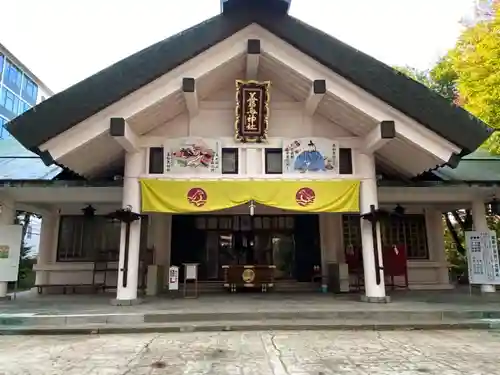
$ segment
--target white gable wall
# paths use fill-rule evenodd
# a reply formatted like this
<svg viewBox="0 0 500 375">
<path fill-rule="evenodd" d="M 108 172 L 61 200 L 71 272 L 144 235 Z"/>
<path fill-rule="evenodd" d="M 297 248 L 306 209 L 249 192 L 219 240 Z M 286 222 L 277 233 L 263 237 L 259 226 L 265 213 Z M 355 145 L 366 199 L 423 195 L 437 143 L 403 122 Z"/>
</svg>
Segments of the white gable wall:
<svg viewBox="0 0 500 375">
<path fill-rule="evenodd" d="M 195 119 L 190 119 L 187 113 L 182 114 L 167 123 L 152 130 L 148 135 L 169 138 L 184 137 L 188 136 L 199 137 L 234 137 L 234 110 L 230 109 L 201 109 L 199 114 Z M 269 137 L 283 137 L 287 138 L 300 137 L 318 137 L 334 139 L 338 137 L 353 137 L 352 133 L 319 115 L 311 117 L 303 115 L 302 109 L 300 105 L 293 105 L 293 108 L 283 109 L 271 108 L 269 133 Z"/>
</svg>

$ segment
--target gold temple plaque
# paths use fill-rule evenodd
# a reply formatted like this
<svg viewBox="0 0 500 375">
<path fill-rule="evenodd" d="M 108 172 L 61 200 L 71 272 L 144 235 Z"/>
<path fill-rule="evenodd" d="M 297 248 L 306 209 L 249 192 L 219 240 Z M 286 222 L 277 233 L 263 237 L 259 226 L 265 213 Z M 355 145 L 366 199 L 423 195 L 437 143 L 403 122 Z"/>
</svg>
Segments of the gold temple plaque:
<svg viewBox="0 0 500 375">
<path fill-rule="evenodd" d="M 247 81 L 237 80 L 236 82 L 235 135 L 236 140 L 242 142 L 262 142 L 267 140 L 267 135 L 269 119 L 270 89 L 270 82 Z"/>
</svg>

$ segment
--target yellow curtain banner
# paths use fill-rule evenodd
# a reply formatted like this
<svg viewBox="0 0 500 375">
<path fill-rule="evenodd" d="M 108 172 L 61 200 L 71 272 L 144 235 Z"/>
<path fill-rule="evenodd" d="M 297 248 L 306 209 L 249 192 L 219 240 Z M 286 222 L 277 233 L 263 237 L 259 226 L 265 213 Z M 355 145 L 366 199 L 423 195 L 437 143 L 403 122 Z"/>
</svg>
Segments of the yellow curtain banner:
<svg viewBox="0 0 500 375">
<path fill-rule="evenodd" d="M 198 181 L 141 179 L 142 212 L 185 213 L 207 212 L 225 209 L 248 203 L 252 200 L 259 204 L 282 209 L 305 212 L 359 212 L 359 193 L 360 181 L 350 180 L 324 181 L 251 181 Z"/>
</svg>

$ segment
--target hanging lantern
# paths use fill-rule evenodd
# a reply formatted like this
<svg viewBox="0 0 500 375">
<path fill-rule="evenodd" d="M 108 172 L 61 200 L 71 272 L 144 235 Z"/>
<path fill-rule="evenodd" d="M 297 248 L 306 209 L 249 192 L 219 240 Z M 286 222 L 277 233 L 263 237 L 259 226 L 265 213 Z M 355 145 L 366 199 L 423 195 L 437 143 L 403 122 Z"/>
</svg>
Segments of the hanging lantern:
<svg viewBox="0 0 500 375">
<path fill-rule="evenodd" d="M 90 205 L 88 205 L 82 209 L 81 210 L 85 218 L 93 218 L 95 215 L 96 210 L 93 206 L 89 204 Z"/>
<path fill-rule="evenodd" d="M 399 216 L 404 216 L 406 209 L 403 207 L 398 203 L 394 209 L 394 213 Z"/>
</svg>

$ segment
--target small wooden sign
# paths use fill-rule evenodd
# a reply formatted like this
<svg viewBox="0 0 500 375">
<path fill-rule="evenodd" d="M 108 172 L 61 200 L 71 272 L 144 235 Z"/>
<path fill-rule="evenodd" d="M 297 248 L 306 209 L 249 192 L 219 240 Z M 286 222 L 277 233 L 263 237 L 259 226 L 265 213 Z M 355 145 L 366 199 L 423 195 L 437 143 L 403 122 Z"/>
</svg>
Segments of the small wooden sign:
<svg viewBox="0 0 500 375">
<path fill-rule="evenodd" d="M 269 119 L 270 89 L 270 82 L 246 81 L 236 80 L 236 105 L 235 112 L 236 116 L 235 125 L 235 137 L 237 141 L 244 142 L 262 142 L 267 140 L 267 135 Z"/>
</svg>

